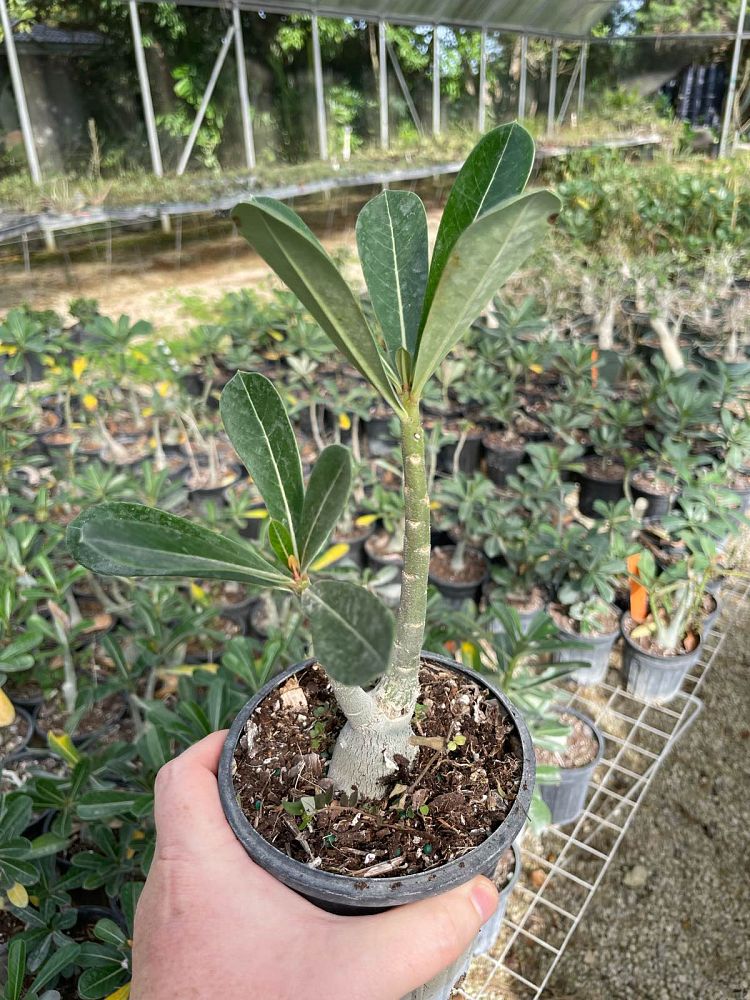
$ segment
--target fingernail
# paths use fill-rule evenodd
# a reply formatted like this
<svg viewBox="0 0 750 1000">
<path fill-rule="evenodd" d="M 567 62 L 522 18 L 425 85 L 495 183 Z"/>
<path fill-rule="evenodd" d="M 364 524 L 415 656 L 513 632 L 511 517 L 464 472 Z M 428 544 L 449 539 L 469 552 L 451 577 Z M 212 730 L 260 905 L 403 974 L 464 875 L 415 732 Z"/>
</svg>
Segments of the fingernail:
<svg viewBox="0 0 750 1000">
<path fill-rule="evenodd" d="M 478 877 L 473 882 L 471 888 L 470 897 L 484 924 L 496 911 L 499 897 L 496 889 L 490 880 L 484 877 Z"/>
</svg>

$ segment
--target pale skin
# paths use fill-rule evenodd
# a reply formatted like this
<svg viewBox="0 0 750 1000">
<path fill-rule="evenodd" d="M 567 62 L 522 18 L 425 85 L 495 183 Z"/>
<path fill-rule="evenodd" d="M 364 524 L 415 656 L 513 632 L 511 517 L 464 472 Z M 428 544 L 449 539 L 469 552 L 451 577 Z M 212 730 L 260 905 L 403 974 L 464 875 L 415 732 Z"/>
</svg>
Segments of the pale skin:
<svg viewBox="0 0 750 1000">
<path fill-rule="evenodd" d="M 281 884 L 251 861 L 229 827 L 220 804 L 216 773 L 226 732 L 216 732 L 162 768 L 156 780 L 155 817 L 158 835 L 154 859 L 137 909 L 134 934 L 132 1000 L 213 1000 L 217 997 L 262 997 L 266 1000 L 299 1000 L 300 996 L 330 1000 L 396 1000 L 427 981 L 460 956 L 497 905 L 497 893 L 490 880 L 480 877 L 448 893 L 374 916 L 341 917 L 323 912 Z"/>
</svg>

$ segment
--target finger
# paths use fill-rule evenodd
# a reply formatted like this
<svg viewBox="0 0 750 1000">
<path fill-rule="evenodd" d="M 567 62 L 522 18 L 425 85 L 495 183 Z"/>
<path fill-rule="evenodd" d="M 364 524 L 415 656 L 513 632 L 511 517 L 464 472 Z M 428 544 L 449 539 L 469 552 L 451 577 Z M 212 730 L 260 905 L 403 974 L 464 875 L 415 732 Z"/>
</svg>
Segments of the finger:
<svg viewBox="0 0 750 1000">
<path fill-rule="evenodd" d="M 377 982 L 383 997 L 400 997 L 428 981 L 461 956 L 469 946 L 483 923 L 497 910 L 498 894 L 492 882 L 482 876 L 446 893 L 373 916 L 356 918 L 342 922 L 337 930 L 337 945 L 341 945 L 342 956 L 357 954 L 363 982 Z"/>
<path fill-rule="evenodd" d="M 206 852 L 227 849 L 245 854 L 227 822 L 221 804 L 216 773 L 227 730 L 211 734 L 162 767 L 157 775 L 155 786 L 155 820 L 157 831 L 157 849 L 160 857 L 202 855 Z"/>
</svg>

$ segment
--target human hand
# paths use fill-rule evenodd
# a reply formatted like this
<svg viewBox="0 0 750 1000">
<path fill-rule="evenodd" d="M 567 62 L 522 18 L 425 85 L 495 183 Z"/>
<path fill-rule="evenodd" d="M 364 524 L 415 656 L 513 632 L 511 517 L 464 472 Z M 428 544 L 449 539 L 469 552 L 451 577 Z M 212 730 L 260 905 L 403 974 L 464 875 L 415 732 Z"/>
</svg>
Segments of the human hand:
<svg viewBox="0 0 750 1000">
<path fill-rule="evenodd" d="M 216 773 L 226 731 L 212 734 L 163 767 L 157 776 L 155 804 L 157 839 L 154 859 L 137 908 L 134 931 L 132 1000 L 233 1000 L 244 997 L 260 1000 L 397 1000 L 456 960 L 497 906 L 498 896 L 493 884 L 483 876 L 442 895 L 372 916 L 342 917 L 322 911 L 269 875 L 249 858 L 226 821 L 220 802 Z"/>
</svg>

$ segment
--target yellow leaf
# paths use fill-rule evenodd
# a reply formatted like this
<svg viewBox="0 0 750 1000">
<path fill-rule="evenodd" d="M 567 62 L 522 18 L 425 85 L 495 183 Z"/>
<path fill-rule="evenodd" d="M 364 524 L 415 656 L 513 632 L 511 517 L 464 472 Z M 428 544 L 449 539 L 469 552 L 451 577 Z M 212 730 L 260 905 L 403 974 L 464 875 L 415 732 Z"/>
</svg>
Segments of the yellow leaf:
<svg viewBox="0 0 750 1000">
<path fill-rule="evenodd" d="M 368 526 L 374 523 L 378 520 L 378 514 L 365 514 L 357 517 L 354 523 L 358 526 Z"/>
<path fill-rule="evenodd" d="M 0 727 L 5 727 L 9 726 L 14 722 L 16 717 L 15 708 L 11 700 L 1 688 L 0 691 Z"/>
<path fill-rule="evenodd" d="M 132 352 L 132 358 L 142 363 L 146 363 L 148 361 L 148 357 L 141 351 L 135 348 Z"/>
<path fill-rule="evenodd" d="M 4 345 L 0 345 L 0 353 L 5 355 L 11 357 L 16 355 L 18 350 L 16 345 Z"/>
<path fill-rule="evenodd" d="M 89 393 L 84 395 L 82 400 L 84 408 L 89 412 L 93 412 L 98 407 L 98 402 L 95 396 Z"/>
<path fill-rule="evenodd" d="M 153 407 L 145 407 L 141 410 L 143 418 L 148 418 L 152 416 L 154 412 Z"/>
<path fill-rule="evenodd" d="M 350 417 L 345 413 L 341 413 L 338 418 L 339 426 L 342 430 L 346 431 L 350 430 L 352 425 Z"/>
<path fill-rule="evenodd" d="M 313 571 L 319 571 L 328 567 L 341 559 L 349 550 L 350 546 L 345 543 L 339 543 L 332 546 L 317 559 L 310 567 Z"/>
<path fill-rule="evenodd" d="M 54 356 L 50 355 L 42 355 L 41 360 L 44 366 L 48 368 L 54 368 L 56 363 Z"/>
<path fill-rule="evenodd" d="M 169 382 L 165 380 L 157 383 L 156 388 L 157 392 L 161 398 L 165 398 L 169 393 L 171 387 Z"/>
<path fill-rule="evenodd" d="M 247 511 L 244 515 L 245 519 L 264 519 L 268 517 L 268 511 L 264 508 L 255 508 Z"/>
<path fill-rule="evenodd" d="M 80 755 L 74 745 L 70 736 L 66 733 L 59 731 L 52 731 L 48 733 L 47 742 L 50 749 L 60 755 L 70 764 L 74 766 L 80 759 Z"/>
<path fill-rule="evenodd" d="M 475 644 L 466 641 L 461 643 L 461 651 L 468 656 L 473 656 L 476 650 Z"/>
<path fill-rule="evenodd" d="M 282 342 L 284 340 L 284 336 L 281 332 L 272 329 L 268 331 L 271 338 L 278 342 Z"/>
<path fill-rule="evenodd" d="M 88 360 L 84 357 L 78 357 L 73 360 L 71 368 L 72 368 L 72 372 L 76 380 L 78 380 L 86 369 L 88 365 Z"/>
<path fill-rule="evenodd" d="M 191 676 L 197 671 L 205 671 L 215 675 L 218 669 L 218 663 L 210 663 L 187 664 L 177 665 L 172 667 L 162 668 L 157 671 L 158 676 L 162 677 L 175 676 Z"/>
<path fill-rule="evenodd" d="M 207 598 L 206 590 L 198 584 L 194 582 L 190 582 L 190 592 L 192 599 L 201 602 L 205 602 Z"/>
<path fill-rule="evenodd" d="M 432 510 L 437 510 L 441 508 L 441 506 L 440 502 L 436 500 L 432 500 L 429 504 L 429 509 Z"/>
<path fill-rule="evenodd" d="M 137 841 L 141 841 L 145 839 L 145 832 L 142 830 L 135 830 L 132 835 L 132 839 Z"/>
<path fill-rule="evenodd" d="M 16 907 L 23 908 L 27 906 L 29 902 L 29 898 L 26 888 L 16 881 L 7 893 L 8 900 Z"/>
<path fill-rule="evenodd" d="M 135 850 L 129 847 L 126 851 L 126 856 L 127 860 L 131 860 L 134 858 L 135 854 Z"/>
<path fill-rule="evenodd" d="M 578 197 L 575 200 L 577 205 L 585 210 L 589 210 L 590 206 L 590 202 L 584 198 Z"/>
<path fill-rule="evenodd" d="M 534 363 L 534 364 L 529 365 L 529 370 L 536 374 L 541 374 L 544 370 L 542 366 L 538 364 Z"/>
<path fill-rule="evenodd" d="M 127 983 L 114 991 L 105 998 L 105 1000 L 129 1000 L 131 992 L 131 983 Z"/>
</svg>

